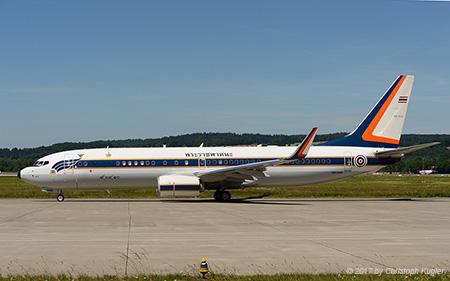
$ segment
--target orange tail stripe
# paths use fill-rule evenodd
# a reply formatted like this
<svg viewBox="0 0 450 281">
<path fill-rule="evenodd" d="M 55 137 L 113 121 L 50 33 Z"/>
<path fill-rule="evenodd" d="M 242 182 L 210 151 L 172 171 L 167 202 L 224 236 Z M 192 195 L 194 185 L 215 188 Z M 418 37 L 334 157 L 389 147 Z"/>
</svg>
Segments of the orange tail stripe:
<svg viewBox="0 0 450 281">
<path fill-rule="evenodd" d="M 399 89 L 403 83 L 406 78 L 406 75 L 404 75 L 394 89 L 375 117 L 365 131 L 362 136 L 363 140 L 368 141 L 377 142 L 381 142 L 393 144 L 399 144 L 399 140 L 382 137 L 372 135 L 376 127 L 380 121 L 387 109 L 396 95 Z"/>
</svg>

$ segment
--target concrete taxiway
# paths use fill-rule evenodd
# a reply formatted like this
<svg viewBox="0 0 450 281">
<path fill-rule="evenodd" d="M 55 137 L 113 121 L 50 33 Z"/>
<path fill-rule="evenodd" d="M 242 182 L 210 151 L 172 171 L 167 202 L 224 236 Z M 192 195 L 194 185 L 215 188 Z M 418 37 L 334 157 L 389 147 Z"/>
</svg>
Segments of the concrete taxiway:
<svg viewBox="0 0 450 281">
<path fill-rule="evenodd" d="M 151 273 L 197 273 L 201 259 L 206 256 L 211 270 L 218 273 L 248 274 L 301 273 L 356 273 L 361 270 L 434 269 L 450 271 L 450 198 L 386 199 L 261 199 L 233 200 L 228 203 L 219 203 L 212 200 L 102 199 L 68 199 L 60 204 L 56 200 L 36 199 L 0 199 L 0 275 L 17 274 L 85 274 L 89 275 Z"/>
</svg>

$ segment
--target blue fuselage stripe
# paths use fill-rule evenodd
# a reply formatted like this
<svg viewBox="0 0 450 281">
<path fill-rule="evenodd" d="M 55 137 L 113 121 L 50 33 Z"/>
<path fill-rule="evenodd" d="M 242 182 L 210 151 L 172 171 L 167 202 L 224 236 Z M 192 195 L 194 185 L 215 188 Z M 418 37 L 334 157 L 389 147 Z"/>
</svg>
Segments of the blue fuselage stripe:
<svg viewBox="0 0 450 281">
<path fill-rule="evenodd" d="M 174 188 L 175 188 L 175 191 L 197 191 L 200 189 L 200 185 L 180 185 L 178 184 L 174 186 L 175 185 L 160 185 L 160 191 L 174 191 Z"/>
<path fill-rule="evenodd" d="M 259 162 L 278 159 L 279 158 L 233 158 L 207 159 L 205 160 L 180 158 L 182 159 L 144 159 L 96 160 L 81 160 L 76 164 L 75 168 L 87 168 L 91 169 L 96 168 L 181 168 L 212 167 L 227 167 Z M 286 167 L 295 166 L 331 166 L 344 165 L 344 161 L 348 162 L 350 160 L 352 165 L 354 165 L 354 161 L 353 157 L 318 157 L 314 158 L 306 158 L 300 159 L 281 165 Z M 368 160 L 367 165 L 390 165 L 400 161 L 401 158 L 378 158 L 372 157 L 367 159 Z"/>
</svg>

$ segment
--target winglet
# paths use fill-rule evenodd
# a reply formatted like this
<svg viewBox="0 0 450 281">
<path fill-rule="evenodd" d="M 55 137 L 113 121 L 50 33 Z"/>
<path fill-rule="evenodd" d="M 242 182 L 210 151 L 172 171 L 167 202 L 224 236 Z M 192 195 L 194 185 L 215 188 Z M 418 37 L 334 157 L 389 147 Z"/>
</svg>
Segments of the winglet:
<svg viewBox="0 0 450 281">
<path fill-rule="evenodd" d="M 301 144 L 300 144 L 296 150 L 291 156 L 286 159 L 288 160 L 294 160 L 306 157 L 313 142 L 315 136 L 318 129 L 318 127 L 314 127 L 311 131 L 305 138 Z"/>
</svg>

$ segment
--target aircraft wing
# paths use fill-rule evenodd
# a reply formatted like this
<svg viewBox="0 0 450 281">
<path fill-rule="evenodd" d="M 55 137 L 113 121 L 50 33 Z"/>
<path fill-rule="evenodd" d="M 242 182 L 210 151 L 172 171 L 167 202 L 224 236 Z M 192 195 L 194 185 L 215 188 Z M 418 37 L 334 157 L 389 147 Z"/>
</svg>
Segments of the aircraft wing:
<svg viewBox="0 0 450 281">
<path fill-rule="evenodd" d="M 441 143 L 439 142 L 431 142 L 433 143 L 429 143 L 416 145 L 406 147 L 402 147 L 397 149 L 389 150 L 385 151 L 375 152 L 375 156 L 387 157 L 396 156 L 403 156 L 404 154 L 419 150 L 439 144 Z"/>
<path fill-rule="evenodd" d="M 232 182 L 239 185 L 247 181 L 249 183 L 256 181 L 260 177 L 270 177 L 265 172 L 268 167 L 279 165 L 292 161 L 306 157 L 309 151 L 318 128 L 316 127 L 311 131 L 297 148 L 293 154 L 286 158 L 274 159 L 265 161 L 234 166 L 216 170 L 203 172 L 198 172 L 194 174 L 199 177 L 202 182 L 219 182 L 223 181 Z"/>
</svg>

